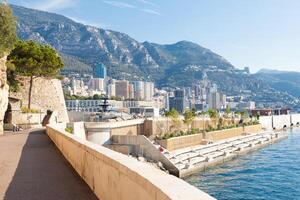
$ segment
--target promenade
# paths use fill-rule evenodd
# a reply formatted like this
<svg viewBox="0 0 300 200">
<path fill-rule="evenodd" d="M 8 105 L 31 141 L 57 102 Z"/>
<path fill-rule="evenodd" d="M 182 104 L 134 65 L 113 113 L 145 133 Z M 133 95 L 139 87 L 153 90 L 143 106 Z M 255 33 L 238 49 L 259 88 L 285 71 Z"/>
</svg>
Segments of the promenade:
<svg viewBox="0 0 300 200">
<path fill-rule="evenodd" d="M 47 135 L 44 129 L 27 132 L 18 133 L 16 134 L 8 133 L 4 136 L 0 136 L 0 199 L 13 200 L 21 199 L 24 200 L 37 200 L 70 199 L 74 200 L 87 199 L 92 200 L 97 198 L 92 191 L 65 159 Z"/>
</svg>

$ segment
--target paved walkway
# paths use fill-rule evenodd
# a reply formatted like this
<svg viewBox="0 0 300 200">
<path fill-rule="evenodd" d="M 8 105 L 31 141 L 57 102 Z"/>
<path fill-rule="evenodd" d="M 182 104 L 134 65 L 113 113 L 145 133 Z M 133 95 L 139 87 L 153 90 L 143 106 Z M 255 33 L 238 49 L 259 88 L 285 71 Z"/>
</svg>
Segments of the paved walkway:
<svg viewBox="0 0 300 200">
<path fill-rule="evenodd" d="M 93 192 L 74 170 L 65 159 L 46 134 L 44 130 L 35 130 L 37 131 L 25 132 L 18 134 L 8 134 L 0 137 L 0 199 L 13 200 L 58 200 L 63 199 L 78 200 L 90 200 L 97 199 Z"/>
</svg>

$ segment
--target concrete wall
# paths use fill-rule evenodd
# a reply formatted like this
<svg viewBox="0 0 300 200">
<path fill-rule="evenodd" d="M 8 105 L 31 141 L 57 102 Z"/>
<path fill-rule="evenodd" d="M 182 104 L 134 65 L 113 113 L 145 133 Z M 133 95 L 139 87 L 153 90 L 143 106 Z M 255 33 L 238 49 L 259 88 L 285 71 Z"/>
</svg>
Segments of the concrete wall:
<svg viewBox="0 0 300 200">
<path fill-rule="evenodd" d="M 135 120 L 131 120 L 116 122 L 85 122 L 85 127 L 87 138 L 90 141 L 101 145 L 110 143 L 110 137 L 114 135 L 142 135 L 143 131 L 144 124 L 144 119 L 137 119 Z"/>
<path fill-rule="evenodd" d="M 106 148 L 78 138 L 61 130 L 54 126 L 47 126 L 47 133 L 58 148 L 78 173 L 95 193 L 99 199 L 104 200 L 178 200 L 206 200 L 214 199 L 205 193 L 190 185 L 184 181 L 173 176 L 169 175 L 150 165 L 134 160 L 134 159 Z"/>
<path fill-rule="evenodd" d="M 135 148 L 131 150 L 131 154 L 137 156 L 142 156 L 148 159 L 158 161 L 162 163 L 165 168 L 169 170 L 170 173 L 176 176 L 179 176 L 179 171 L 174 164 L 170 162 L 168 158 L 167 158 L 153 145 L 149 139 L 144 136 L 141 135 L 137 136 L 115 136 L 117 135 L 113 136 L 112 137 L 113 142 L 118 144 L 125 145 L 130 145 L 135 147 Z"/>
<path fill-rule="evenodd" d="M 298 121 L 300 124 L 300 114 L 292 114 L 290 115 L 282 115 L 276 116 L 278 115 L 270 116 L 261 116 L 259 120 L 259 121 L 264 129 L 268 130 L 272 130 L 273 128 L 277 129 L 281 129 L 285 126 L 290 128 L 291 124 L 297 125 Z"/>
<path fill-rule="evenodd" d="M 259 119 L 259 121 L 262 126 L 262 128 L 266 129 L 267 130 L 272 130 L 273 128 L 272 116 L 261 116 Z"/>
<path fill-rule="evenodd" d="M 282 129 L 285 127 L 283 126 L 290 127 L 291 123 L 291 116 L 289 115 L 282 115 L 278 116 L 274 115 L 273 118 L 273 127 L 276 129 Z"/>
<path fill-rule="evenodd" d="M 293 125 L 297 125 L 297 123 L 300 124 L 300 114 L 293 114 L 291 118 L 292 120 Z"/>
</svg>

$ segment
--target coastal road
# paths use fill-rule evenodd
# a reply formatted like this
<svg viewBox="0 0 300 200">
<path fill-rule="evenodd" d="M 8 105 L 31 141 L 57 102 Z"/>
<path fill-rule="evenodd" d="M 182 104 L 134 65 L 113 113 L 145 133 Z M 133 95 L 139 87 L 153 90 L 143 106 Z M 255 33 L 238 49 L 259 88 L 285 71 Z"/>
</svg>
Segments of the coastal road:
<svg viewBox="0 0 300 200">
<path fill-rule="evenodd" d="M 17 134 L 9 133 L 0 137 L 0 199 L 13 200 L 21 199 L 24 200 L 40 200 L 67 199 L 76 200 L 87 199 L 92 200 L 97 198 L 92 191 L 76 172 L 59 151 L 48 137 L 44 129 L 38 129 L 40 130 L 26 131 Z"/>
</svg>

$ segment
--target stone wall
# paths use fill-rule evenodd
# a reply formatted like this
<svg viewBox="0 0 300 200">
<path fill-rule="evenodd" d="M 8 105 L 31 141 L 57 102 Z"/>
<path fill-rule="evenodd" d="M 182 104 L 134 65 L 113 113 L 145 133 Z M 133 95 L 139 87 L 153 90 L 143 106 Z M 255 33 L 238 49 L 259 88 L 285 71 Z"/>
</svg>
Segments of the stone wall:
<svg viewBox="0 0 300 200">
<path fill-rule="evenodd" d="M 47 127 L 47 133 L 57 147 L 77 172 L 95 193 L 99 199 L 104 200 L 153 200 L 157 199 L 162 200 L 212 200 L 214 198 L 182 180 L 166 173 L 152 166 L 106 148 L 78 138 L 61 130 L 51 125 Z"/>
<path fill-rule="evenodd" d="M 69 121 L 63 93 L 62 86 L 60 80 L 56 79 L 36 78 L 34 80 L 32 91 L 32 101 L 31 106 L 33 109 L 42 110 L 44 113 L 48 110 L 56 111 L 58 118 L 57 117 L 58 122 L 67 122 Z M 27 108 L 28 101 L 29 79 L 24 77 L 20 77 L 20 91 L 16 93 L 11 93 L 10 96 L 17 98 L 22 100 L 22 106 Z"/>
<path fill-rule="evenodd" d="M 188 126 L 181 121 L 179 124 L 174 123 L 171 118 L 162 117 L 158 117 L 160 118 L 150 118 L 146 120 L 145 119 L 144 128 L 144 132 L 143 134 L 147 136 L 147 137 L 159 135 L 163 135 L 166 133 L 171 132 L 176 130 L 180 130 L 184 131 L 188 130 Z M 195 128 L 198 129 L 203 130 L 204 126 L 206 129 L 210 127 L 216 128 L 217 125 L 216 120 L 211 120 L 208 118 L 206 118 L 196 117 L 191 124 L 191 128 Z M 230 125 L 234 123 L 237 124 L 239 120 L 235 120 L 233 123 L 231 119 L 224 119 L 223 125 Z"/>
<path fill-rule="evenodd" d="M 1 58 L 0 59 L 0 135 L 4 134 L 3 133 L 3 122 L 5 113 L 7 109 L 8 103 L 9 87 L 7 83 L 6 70 L 6 56 L 5 56 Z"/>
<path fill-rule="evenodd" d="M 193 135 L 181 136 L 159 141 L 159 144 L 165 148 L 170 151 L 183 148 L 199 145 L 202 143 L 202 139 L 206 139 L 214 141 L 218 141 L 227 139 L 243 135 L 244 133 L 255 134 L 253 133 L 258 133 L 262 131 L 262 128 L 260 124 L 258 125 L 248 126 L 243 128 L 243 127 L 221 130 L 219 131 L 207 132 L 203 134 L 202 133 Z"/>
<path fill-rule="evenodd" d="M 258 125 L 249 126 L 245 127 L 241 127 L 216 131 L 206 133 L 204 138 L 210 140 L 214 141 L 218 141 L 231 138 L 240 136 L 244 134 L 245 133 L 250 134 L 257 133 L 261 131 L 262 131 L 261 125 L 260 124 Z"/>
</svg>

